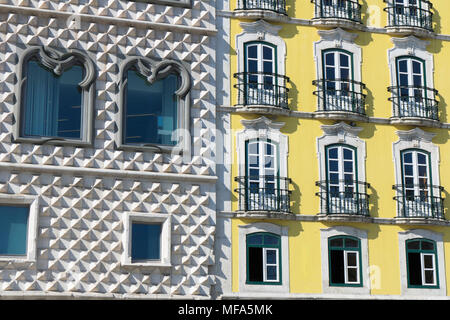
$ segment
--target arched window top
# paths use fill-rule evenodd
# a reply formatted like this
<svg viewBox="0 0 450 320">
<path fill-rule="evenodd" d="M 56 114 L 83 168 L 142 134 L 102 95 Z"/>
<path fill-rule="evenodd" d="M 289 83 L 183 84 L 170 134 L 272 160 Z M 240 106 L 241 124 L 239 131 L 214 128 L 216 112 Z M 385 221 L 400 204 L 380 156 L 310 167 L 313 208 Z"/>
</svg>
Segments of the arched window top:
<svg viewBox="0 0 450 320">
<path fill-rule="evenodd" d="M 159 80 L 166 78 L 171 74 L 174 74 L 180 77 L 180 82 L 175 94 L 181 98 L 184 98 L 191 88 L 191 79 L 185 66 L 180 62 L 168 59 L 160 61 L 158 61 L 145 57 L 130 57 L 124 61 L 120 68 L 120 85 L 121 89 L 126 84 L 127 78 L 127 71 L 131 69 L 136 70 L 139 74 L 145 78 L 148 83 L 152 84 Z"/>
<path fill-rule="evenodd" d="M 414 239 L 411 239 L 406 241 L 406 247 L 408 251 L 436 251 L 436 244 L 434 240 L 427 239 L 423 238 L 418 238 Z"/>
<path fill-rule="evenodd" d="M 272 247 L 276 247 L 280 246 L 281 242 L 281 237 L 278 235 L 272 233 L 258 232 L 258 233 L 247 234 L 247 245 L 256 246 Z"/>
<path fill-rule="evenodd" d="M 344 235 L 339 235 L 337 236 L 333 236 L 329 238 L 329 247 L 331 248 L 352 249 L 359 249 L 360 247 L 360 239 L 356 237 Z"/>
</svg>

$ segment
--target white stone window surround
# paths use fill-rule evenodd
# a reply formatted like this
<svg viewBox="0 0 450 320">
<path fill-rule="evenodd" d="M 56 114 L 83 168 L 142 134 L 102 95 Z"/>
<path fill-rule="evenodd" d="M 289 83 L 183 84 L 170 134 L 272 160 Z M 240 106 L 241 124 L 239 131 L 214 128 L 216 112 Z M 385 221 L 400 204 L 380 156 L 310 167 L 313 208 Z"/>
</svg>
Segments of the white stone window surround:
<svg viewBox="0 0 450 320">
<path fill-rule="evenodd" d="M 263 116 L 253 120 L 241 120 L 241 123 L 244 125 L 244 129 L 236 133 L 236 145 L 238 165 L 238 176 L 245 176 L 247 171 L 246 164 L 246 157 L 245 146 L 247 141 L 259 139 L 262 140 L 270 140 L 278 145 L 279 173 L 280 177 L 287 177 L 288 137 L 280 132 L 280 129 L 284 126 L 285 122 L 275 122 Z"/>
<path fill-rule="evenodd" d="M 366 230 L 364 230 L 346 226 L 337 226 L 326 229 L 321 229 L 320 235 L 321 239 L 322 278 L 322 285 L 323 293 L 335 295 L 344 294 L 370 295 L 370 290 L 371 286 L 369 274 L 368 243 L 368 234 Z M 359 239 L 361 246 L 361 264 L 360 269 L 361 271 L 360 278 L 362 282 L 362 287 L 330 286 L 329 254 L 328 243 L 329 238 L 335 236 L 351 236 Z"/>
<path fill-rule="evenodd" d="M 240 225 L 238 228 L 238 234 L 239 242 L 238 246 L 239 268 L 239 292 L 244 293 L 289 293 L 290 288 L 289 283 L 289 250 L 288 227 L 269 223 L 253 223 L 246 225 Z M 246 236 L 250 234 L 258 232 L 263 232 L 272 233 L 280 236 L 281 240 L 281 270 L 280 274 L 282 283 L 277 285 L 265 284 L 246 284 L 247 270 L 247 255 Z"/>
<path fill-rule="evenodd" d="M 149 213 L 145 214 L 141 213 L 128 213 L 124 215 L 124 229 L 122 239 L 124 247 L 122 258 L 121 265 L 125 267 L 140 267 L 144 268 L 161 267 L 171 267 L 171 214 L 161 214 Z M 135 222 L 161 224 L 161 238 L 160 245 L 161 243 L 160 254 L 161 256 L 159 260 L 143 261 L 133 262 L 131 258 L 132 234 L 132 223 Z"/>
<path fill-rule="evenodd" d="M 13 138 L 13 142 L 24 142 L 40 144 L 45 143 L 63 145 L 86 146 L 91 146 L 93 142 L 95 95 L 96 94 L 95 83 L 96 71 L 94 63 L 87 53 L 74 49 L 68 50 L 64 52 L 45 46 L 33 46 L 19 52 L 19 60 L 17 73 L 18 77 L 18 84 L 15 92 L 17 100 L 16 107 L 14 111 Z M 31 58 L 36 58 L 41 63 L 48 68 L 58 74 L 62 73 L 77 63 L 81 63 L 84 70 L 85 77 L 79 85 L 82 89 L 83 112 L 81 116 L 82 121 L 81 126 L 81 135 L 80 139 L 59 138 L 55 139 L 47 137 L 25 137 L 21 136 L 21 117 L 23 106 L 22 107 L 25 86 L 27 77 L 26 72 L 26 65 Z"/>
<path fill-rule="evenodd" d="M 434 75 L 434 65 L 433 54 L 427 51 L 426 48 L 430 43 L 429 41 L 422 40 L 411 35 L 407 37 L 395 37 L 391 39 L 395 47 L 388 50 L 388 63 L 390 71 L 391 83 L 392 86 L 397 86 L 397 57 L 408 56 L 418 58 L 423 60 L 425 64 L 425 81 L 426 79 L 425 87 L 434 88 L 433 73 Z"/>
<path fill-rule="evenodd" d="M 323 68 L 324 64 L 322 60 L 322 51 L 330 49 L 344 50 L 353 54 L 353 64 L 352 68 L 355 81 L 361 82 L 362 49 L 354 42 L 359 35 L 356 33 L 350 33 L 340 28 L 336 28 L 331 30 L 319 30 L 318 33 L 321 38 L 322 39 L 314 43 L 314 55 L 316 66 L 316 79 L 321 79 L 323 75 Z"/>
<path fill-rule="evenodd" d="M 399 249 L 401 290 L 401 294 L 407 296 L 421 296 L 429 298 L 435 296 L 446 296 L 446 280 L 445 257 L 444 250 L 443 235 L 433 231 L 421 229 L 413 229 L 398 233 Z M 411 239 L 426 239 L 433 240 L 436 245 L 437 259 L 438 263 L 437 268 L 437 276 L 439 283 L 439 288 L 408 288 L 408 282 L 406 248 L 406 241 Z"/>
<path fill-rule="evenodd" d="M 317 138 L 317 155 L 319 163 L 319 177 L 320 181 L 324 181 L 327 179 L 326 164 L 326 147 L 335 144 L 343 144 L 355 147 L 357 155 L 356 162 L 357 160 L 357 173 L 358 171 L 357 181 L 366 182 L 365 168 L 366 152 L 366 148 L 365 141 L 359 138 L 358 135 L 363 129 L 360 127 L 353 127 L 343 122 L 332 125 L 323 125 L 321 127 L 324 132 L 323 136 Z"/>
<path fill-rule="evenodd" d="M 26 255 L 20 256 L 12 256 L 0 255 L 0 262 L 5 261 L 12 262 L 16 264 L 25 263 L 36 263 L 37 253 L 37 235 L 38 227 L 39 205 L 39 199 L 34 196 L 12 195 L 0 194 L 0 205 L 23 206 L 27 206 L 29 210 L 27 229 L 27 249 Z"/>
<path fill-rule="evenodd" d="M 430 156 L 431 178 L 433 185 L 440 186 L 439 171 L 440 156 L 439 153 L 439 147 L 432 142 L 433 137 L 437 134 L 428 132 L 427 132 L 417 127 L 408 131 L 397 131 L 396 134 L 400 137 L 398 141 L 393 143 L 393 157 L 395 173 L 395 184 L 398 186 L 403 185 L 401 151 L 408 149 L 420 149 L 428 152 Z"/>
<path fill-rule="evenodd" d="M 131 151 L 142 151 L 163 152 L 175 154 L 183 153 L 183 159 L 188 159 L 191 154 L 191 136 L 190 132 L 191 94 L 190 92 L 192 83 L 187 66 L 181 62 L 169 59 L 158 61 L 150 58 L 137 56 L 132 56 L 125 59 L 120 65 L 119 77 L 118 81 L 119 95 L 118 111 L 116 122 L 119 126 L 115 136 L 115 140 L 117 148 Z M 123 141 L 124 137 L 124 120 L 125 95 L 127 80 L 126 74 L 128 70 L 134 67 L 136 68 L 138 73 L 146 77 L 150 83 L 160 80 L 172 73 L 178 75 L 181 81 L 180 87 L 174 92 L 177 97 L 177 115 L 178 123 L 174 134 L 178 140 L 176 146 L 156 145 L 149 146 L 125 144 Z"/>
<path fill-rule="evenodd" d="M 277 60 L 276 64 L 277 68 L 277 73 L 281 75 L 285 75 L 286 44 L 282 38 L 278 34 L 282 27 L 277 25 L 273 25 L 263 20 L 259 20 L 254 22 L 245 22 L 239 23 L 243 30 L 244 31 L 236 36 L 236 52 L 238 60 L 237 64 L 237 72 L 245 72 L 245 63 L 244 59 L 245 55 L 245 43 L 256 41 L 267 42 L 277 47 Z"/>
</svg>

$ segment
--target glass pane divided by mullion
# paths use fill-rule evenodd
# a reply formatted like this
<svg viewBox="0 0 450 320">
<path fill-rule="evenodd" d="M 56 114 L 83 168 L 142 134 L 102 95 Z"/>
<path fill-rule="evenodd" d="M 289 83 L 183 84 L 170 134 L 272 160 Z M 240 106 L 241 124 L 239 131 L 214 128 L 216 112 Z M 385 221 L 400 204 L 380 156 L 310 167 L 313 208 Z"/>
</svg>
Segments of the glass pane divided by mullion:
<svg viewBox="0 0 450 320">
<path fill-rule="evenodd" d="M 131 230 L 132 235 L 131 254 L 132 261 L 155 260 L 159 260 L 161 257 L 161 236 L 162 224 L 153 224 L 141 222 L 133 222 Z"/>
<path fill-rule="evenodd" d="M 28 238 L 27 233 L 28 229 L 29 207 L 16 206 L 0 205 L 0 255 L 12 256 L 19 255 L 25 255 L 27 251 L 27 240 Z"/>
</svg>

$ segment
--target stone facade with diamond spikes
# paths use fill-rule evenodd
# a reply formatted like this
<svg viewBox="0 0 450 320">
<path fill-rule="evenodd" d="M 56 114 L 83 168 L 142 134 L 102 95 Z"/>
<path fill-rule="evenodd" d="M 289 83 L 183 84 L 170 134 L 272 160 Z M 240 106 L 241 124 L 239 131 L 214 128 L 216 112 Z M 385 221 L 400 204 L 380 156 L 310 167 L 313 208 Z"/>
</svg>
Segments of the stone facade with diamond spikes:
<svg viewBox="0 0 450 320">
<path fill-rule="evenodd" d="M 36 297 L 127 298 L 183 297 L 210 298 L 215 280 L 212 273 L 216 207 L 215 190 L 216 177 L 215 158 L 215 138 L 216 130 L 215 99 L 216 93 L 215 58 L 215 0 L 192 0 L 191 6 L 183 7 L 119 0 L 73 0 L 61 1 L 39 0 L 0 0 L 0 203 L 8 203 L 9 199 L 32 199 L 37 202 L 36 255 L 35 260 L 0 259 L 0 298 Z M 76 49 L 90 55 L 96 66 L 93 143 L 90 147 L 24 143 L 14 143 L 13 136 L 14 112 L 16 105 L 17 76 L 19 53 L 30 46 L 46 46 L 62 51 Z M 171 59 L 180 61 L 187 66 L 192 81 L 191 88 L 190 133 L 192 137 L 192 153 L 188 160 L 181 156 L 148 151 L 116 150 L 114 138 L 117 130 L 119 90 L 119 64 L 129 56 L 145 56 L 156 60 Z M 169 267 L 135 267 L 122 265 L 124 221 L 126 213 L 171 215 L 170 241 L 171 263 Z"/>
</svg>

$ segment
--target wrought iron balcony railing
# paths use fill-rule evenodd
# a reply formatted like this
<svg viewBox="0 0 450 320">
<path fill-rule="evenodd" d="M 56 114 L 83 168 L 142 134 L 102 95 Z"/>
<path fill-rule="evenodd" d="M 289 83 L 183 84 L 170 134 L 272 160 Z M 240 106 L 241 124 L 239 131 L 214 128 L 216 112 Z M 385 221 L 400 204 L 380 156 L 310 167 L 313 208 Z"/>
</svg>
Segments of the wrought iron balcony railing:
<svg viewBox="0 0 450 320">
<path fill-rule="evenodd" d="M 354 22 L 361 23 L 361 6 L 358 2 L 358 0 L 310 0 L 315 6 L 315 18 L 318 19 L 327 18 L 338 19 L 342 19 L 349 20 Z"/>
<path fill-rule="evenodd" d="M 235 181 L 238 182 L 238 188 L 234 190 L 238 193 L 239 211 L 256 212 L 266 211 L 268 212 L 277 211 L 275 212 L 290 213 L 290 195 L 289 184 L 291 183 L 291 179 L 285 177 L 273 176 L 242 176 L 238 177 L 235 177 Z"/>
<path fill-rule="evenodd" d="M 237 84 L 233 85 L 238 91 L 238 100 L 237 104 L 243 106 L 270 106 L 288 110 L 288 95 L 289 89 L 287 88 L 287 84 L 290 80 L 287 76 L 272 73 L 254 72 L 242 72 L 234 74 L 234 76 L 237 80 Z"/>
<path fill-rule="evenodd" d="M 433 28 L 432 21 L 433 13 L 431 12 L 432 6 L 431 2 L 424 0 L 417 0 L 416 6 L 410 5 L 396 4 L 390 5 L 384 9 L 388 15 L 388 27 L 411 27 L 424 29 L 428 31 L 433 32 Z"/>
<path fill-rule="evenodd" d="M 285 15 L 287 14 L 286 9 L 286 1 L 284 0 L 238 0 L 237 2 L 237 6 L 236 10 L 266 10 L 275 12 L 281 14 Z"/>
<path fill-rule="evenodd" d="M 317 86 L 317 90 L 313 92 L 319 99 L 318 111 L 339 111 L 355 113 L 361 115 L 365 115 L 365 101 L 366 95 L 362 92 L 365 88 L 365 84 L 355 81 L 347 79 L 337 79 L 329 80 L 321 79 L 319 80 L 314 80 L 312 84 Z"/>
<path fill-rule="evenodd" d="M 370 186 L 368 183 L 364 182 L 350 180 L 338 181 L 326 180 L 316 182 L 316 186 L 318 186 L 320 190 L 316 195 L 320 198 L 320 206 L 321 214 L 330 215 L 337 215 L 339 214 L 344 215 L 369 216 L 369 195 L 367 194 L 367 190 Z"/>
<path fill-rule="evenodd" d="M 391 87 L 388 87 L 388 91 L 393 95 L 388 99 L 393 103 L 393 116 L 400 118 L 419 118 L 439 121 L 438 102 L 435 98 L 438 93 L 438 91 L 434 89 L 422 86 L 395 86 Z"/>
<path fill-rule="evenodd" d="M 394 198 L 397 202 L 397 207 L 398 217 L 407 218 L 426 218 L 445 219 L 444 214 L 444 199 L 442 195 L 444 188 L 440 186 L 428 185 L 394 185 L 393 188 L 396 192 L 396 196 Z"/>
</svg>

